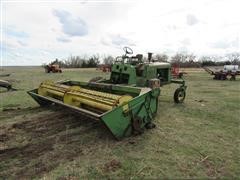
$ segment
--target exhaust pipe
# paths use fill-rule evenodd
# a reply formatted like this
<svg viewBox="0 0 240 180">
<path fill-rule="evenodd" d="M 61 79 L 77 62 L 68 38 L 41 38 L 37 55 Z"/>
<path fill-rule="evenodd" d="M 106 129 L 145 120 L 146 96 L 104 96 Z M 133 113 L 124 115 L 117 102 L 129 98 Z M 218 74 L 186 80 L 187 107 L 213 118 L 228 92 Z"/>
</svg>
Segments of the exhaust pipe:
<svg viewBox="0 0 240 180">
<path fill-rule="evenodd" d="M 152 55 L 153 53 L 148 52 L 148 59 L 149 63 L 150 63 L 152 59 Z"/>
</svg>

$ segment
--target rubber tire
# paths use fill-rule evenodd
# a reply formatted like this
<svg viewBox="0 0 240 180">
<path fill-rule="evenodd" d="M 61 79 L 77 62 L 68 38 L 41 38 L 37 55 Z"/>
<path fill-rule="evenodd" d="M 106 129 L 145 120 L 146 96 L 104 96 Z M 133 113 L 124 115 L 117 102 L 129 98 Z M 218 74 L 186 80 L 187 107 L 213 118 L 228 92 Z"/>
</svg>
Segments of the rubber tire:
<svg viewBox="0 0 240 180">
<path fill-rule="evenodd" d="M 230 80 L 233 81 L 237 80 L 236 79 L 235 75 L 233 76 L 231 76 Z"/>
<path fill-rule="evenodd" d="M 186 91 L 182 88 L 179 88 L 175 90 L 174 97 L 174 102 L 177 103 L 183 103 L 184 100 L 186 95 Z M 179 98 L 179 93 L 183 93 L 181 92 L 185 93 L 183 94 L 183 98 L 181 101 Z"/>
<path fill-rule="evenodd" d="M 183 77 L 183 73 L 181 71 L 178 76 L 178 78 L 182 78 Z"/>
<path fill-rule="evenodd" d="M 10 91 L 12 88 L 12 86 L 10 85 L 7 87 L 7 91 Z"/>
<path fill-rule="evenodd" d="M 156 127 L 156 125 L 155 124 L 150 122 L 151 123 L 148 123 L 145 125 L 146 129 L 152 129 Z"/>
</svg>

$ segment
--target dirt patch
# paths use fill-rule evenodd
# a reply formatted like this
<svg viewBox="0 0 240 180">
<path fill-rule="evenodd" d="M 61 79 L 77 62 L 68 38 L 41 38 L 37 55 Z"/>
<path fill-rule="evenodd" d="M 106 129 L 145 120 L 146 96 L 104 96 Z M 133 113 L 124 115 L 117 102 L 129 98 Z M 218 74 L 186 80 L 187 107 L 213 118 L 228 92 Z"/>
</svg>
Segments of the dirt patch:
<svg viewBox="0 0 240 180">
<path fill-rule="evenodd" d="M 203 161 L 202 162 L 202 163 L 206 169 L 206 174 L 210 177 L 216 177 L 217 173 L 215 169 L 215 167 L 213 163 L 207 159 Z"/>
<path fill-rule="evenodd" d="M 201 99 L 199 100 L 194 100 L 197 102 L 201 102 L 199 103 L 205 102 L 209 102 L 207 100 Z"/>
<path fill-rule="evenodd" d="M 104 165 L 103 170 L 106 172 L 115 171 L 120 168 L 121 168 L 122 164 L 121 166 L 121 162 L 115 159 L 112 160 L 108 162 Z"/>
<path fill-rule="evenodd" d="M 226 164 L 224 163 L 220 166 L 218 166 L 212 161 L 210 157 L 205 155 L 201 154 L 201 156 L 198 160 L 194 161 L 195 166 L 196 165 L 200 164 L 205 170 L 205 174 L 210 178 L 217 178 L 222 177 L 225 173 L 225 168 L 223 164 Z M 186 168 L 189 169 L 191 169 L 191 167 Z"/>
<path fill-rule="evenodd" d="M 10 138 L 6 135 L 8 134 L 0 134 L 0 142 L 3 142 L 9 139 Z"/>
<path fill-rule="evenodd" d="M 0 125 L 0 146 L 1 144 L 0 153 L 0 178 L 12 178 L 16 179 L 20 178 L 29 178 L 38 177 L 50 171 L 56 167 L 61 163 L 74 160 L 74 158 L 83 155 L 83 149 L 85 148 L 82 144 L 82 139 L 89 133 L 94 133 L 95 131 L 104 132 L 100 123 L 88 118 L 58 109 L 52 110 L 48 110 L 44 114 L 42 110 L 34 109 L 28 109 L 28 111 L 32 111 L 32 113 L 25 114 L 24 110 L 16 110 L 19 112 L 11 111 L 13 113 L 9 115 L 9 112 L 4 112 L 3 115 L 13 118 L 17 117 L 19 121 L 4 125 Z M 89 144 L 94 144 L 94 138 L 93 141 L 88 141 Z M 99 133 L 99 141 L 101 139 L 102 133 Z M 19 120 L 20 117 L 24 118 Z M 108 136 L 108 133 L 104 134 Z"/>
</svg>

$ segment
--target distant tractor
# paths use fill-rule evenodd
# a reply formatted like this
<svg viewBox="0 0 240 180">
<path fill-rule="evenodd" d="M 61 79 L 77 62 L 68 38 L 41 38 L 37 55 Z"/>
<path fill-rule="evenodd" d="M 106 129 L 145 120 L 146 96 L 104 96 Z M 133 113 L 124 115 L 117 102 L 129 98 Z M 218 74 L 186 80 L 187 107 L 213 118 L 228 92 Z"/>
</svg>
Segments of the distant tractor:
<svg viewBox="0 0 240 180">
<path fill-rule="evenodd" d="M 48 73 L 52 72 L 53 73 L 62 73 L 62 71 L 59 65 L 55 64 L 51 64 L 47 65 L 43 68 L 45 68 L 45 72 Z"/>
<path fill-rule="evenodd" d="M 214 71 L 207 67 L 203 67 L 204 70 L 210 74 L 214 76 L 213 79 L 218 80 L 225 80 L 229 79 L 232 80 L 236 80 L 236 76 L 239 75 L 240 75 L 240 70 L 238 69 L 238 65 L 224 65 L 224 68 L 220 70 L 216 71 Z"/>
<path fill-rule="evenodd" d="M 188 74 L 186 72 L 180 71 L 180 65 L 176 63 L 173 63 L 171 69 L 171 74 L 173 78 L 182 78 L 184 74 Z"/>
<path fill-rule="evenodd" d="M 98 71 L 98 69 L 102 71 L 103 72 L 111 72 L 111 65 L 109 64 L 100 64 L 97 69 Z"/>
</svg>

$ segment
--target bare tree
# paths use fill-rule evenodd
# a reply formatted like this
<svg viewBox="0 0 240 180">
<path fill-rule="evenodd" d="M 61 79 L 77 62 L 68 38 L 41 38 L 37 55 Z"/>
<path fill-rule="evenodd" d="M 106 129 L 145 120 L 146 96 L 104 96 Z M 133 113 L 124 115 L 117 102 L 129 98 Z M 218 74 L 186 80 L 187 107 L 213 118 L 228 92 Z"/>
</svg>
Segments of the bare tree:
<svg viewBox="0 0 240 180">
<path fill-rule="evenodd" d="M 186 55 L 182 53 L 179 53 L 175 54 L 175 55 L 171 57 L 171 61 L 172 63 L 176 63 L 185 62 L 187 59 L 187 55 Z"/>
<path fill-rule="evenodd" d="M 236 52 L 235 53 L 231 53 L 226 55 L 226 56 L 231 63 L 232 64 L 240 64 L 240 53 Z"/>
<path fill-rule="evenodd" d="M 156 54 L 155 57 L 157 60 L 158 61 L 163 62 L 167 62 L 169 57 L 167 56 L 169 55 L 163 54 Z"/>
<path fill-rule="evenodd" d="M 113 64 L 114 60 L 114 58 L 110 55 L 107 56 L 103 58 L 103 63 L 106 64 L 110 65 Z"/>
</svg>

